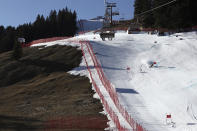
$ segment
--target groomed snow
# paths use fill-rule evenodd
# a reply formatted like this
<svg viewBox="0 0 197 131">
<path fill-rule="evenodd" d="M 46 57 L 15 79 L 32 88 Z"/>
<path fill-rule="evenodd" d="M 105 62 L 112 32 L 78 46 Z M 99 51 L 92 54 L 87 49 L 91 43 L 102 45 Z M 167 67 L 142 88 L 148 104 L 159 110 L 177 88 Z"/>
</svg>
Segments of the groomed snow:
<svg viewBox="0 0 197 131">
<path fill-rule="evenodd" d="M 164 36 L 160 37 L 156 35 L 140 34 L 126 34 L 126 32 L 117 32 L 114 41 L 102 41 L 98 34 L 90 33 L 71 38 L 76 40 L 81 39 L 89 40 L 99 61 L 106 76 L 115 87 L 122 105 L 136 121 L 149 131 L 197 131 L 197 32 L 181 33 L 168 36 Z M 89 76 L 88 71 L 83 68 L 85 64 L 83 60 L 79 68 L 74 69 L 71 73 L 85 75 Z M 77 46 L 81 45 L 72 43 L 67 40 L 62 40 L 60 41 L 45 43 L 44 45 L 50 45 L 57 44 L 66 45 L 68 44 Z M 98 77 L 95 72 L 93 76 L 95 78 L 103 91 L 107 95 L 100 82 Z M 166 115 L 169 115 L 170 113 L 172 118 L 171 120 L 173 123 L 167 124 L 166 121 Z M 121 119 L 121 123 L 129 128 L 125 120 Z M 91 65 L 93 64 L 91 60 L 87 61 Z M 152 62 L 157 62 L 151 67 L 150 68 Z M 168 123 L 169 123 L 170 119 L 168 119 Z M 87 55 L 88 58 L 91 57 Z"/>
<path fill-rule="evenodd" d="M 160 37 L 156 35 L 140 34 L 136 34 L 116 33 L 116 38 L 112 41 L 101 41 L 98 35 L 89 34 L 78 37 L 81 38 L 90 40 L 97 57 L 98 58 L 107 77 L 116 88 L 121 102 L 134 119 L 136 120 L 148 130 L 155 131 L 197 131 L 197 55 L 197 35 L 194 31 L 189 33 L 183 33 L 167 36 Z M 174 127 L 170 124 L 166 124 L 166 115 L 171 113 L 172 121 L 174 123 Z M 155 66 L 150 69 L 150 62 L 156 62 Z M 130 70 L 126 70 L 129 66 Z"/>
</svg>

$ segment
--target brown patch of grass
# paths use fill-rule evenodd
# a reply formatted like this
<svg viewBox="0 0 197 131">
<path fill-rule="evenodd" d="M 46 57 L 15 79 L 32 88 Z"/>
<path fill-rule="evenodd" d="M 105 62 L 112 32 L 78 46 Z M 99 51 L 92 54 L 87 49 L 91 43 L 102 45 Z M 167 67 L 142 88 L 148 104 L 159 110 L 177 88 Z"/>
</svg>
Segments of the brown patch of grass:
<svg viewBox="0 0 197 131">
<path fill-rule="evenodd" d="M 102 130 L 108 126 L 106 124 L 107 120 L 106 116 L 100 114 L 103 108 L 99 100 L 93 99 L 94 92 L 92 90 L 88 78 L 84 77 L 70 75 L 66 72 L 75 67 L 78 66 L 81 60 L 81 52 L 72 47 L 62 46 L 52 46 L 54 47 L 49 47 L 39 50 L 36 48 L 28 48 L 24 49 L 24 57 L 17 61 L 10 59 L 11 52 L 0 54 L 0 74 L 2 74 L 0 77 L 0 130 L 5 131 L 16 131 L 39 130 L 50 130 L 50 121 L 55 120 L 56 122 L 56 127 L 51 129 L 66 130 L 85 130 L 89 129 L 94 130 Z M 97 124 L 93 126 L 87 124 L 93 119 Z M 68 119 L 73 118 L 71 125 L 69 125 Z M 81 119 L 78 124 L 76 124 L 78 119 Z M 59 119 L 63 120 L 65 121 L 60 121 Z"/>
</svg>

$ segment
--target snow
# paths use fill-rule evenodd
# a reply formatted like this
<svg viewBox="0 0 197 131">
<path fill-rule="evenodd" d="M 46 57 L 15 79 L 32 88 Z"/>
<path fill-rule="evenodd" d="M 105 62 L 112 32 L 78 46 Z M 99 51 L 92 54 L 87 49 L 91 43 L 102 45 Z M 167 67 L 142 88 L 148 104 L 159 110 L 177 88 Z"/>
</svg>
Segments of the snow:
<svg viewBox="0 0 197 131">
<path fill-rule="evenodd" d="M 104 42 L 100 40 L 98 35 L 92 35 L 82 36 L 83 39 L 91 40 L 91 44 L 92 44 L 97 57 L 103 67 L 105 74 L 110 81 L 116 87 L 121 102 L 134 119 L 136 120 L 148 130 L 162 131 L 174 131 L 197 130 L 197 102 L 195 101 L 197 98 L 197 66 L 197 52 L 197 36 L 195 32 L 191 32 L 189 33 L 183 33 L 170 36 L 158 37 L 157 35 L 137 34 L 133 34 L 129 35 L 125 33 L 117 33 L 116 38 L 112 41 L 106 41 Z M 166 124 L 166 114 L 172 114 L 172 121 L 176 123 L 176 129 Z M 149 68 L 150 61 L 158 63 L 153 68 Z M 130 71 L 125 69 L 130 66 Z M 91 38 L 96 37 L 96 40 Z M 180 40 L 181 37 L 184 40 Z"/>
<path fill-rule="evenodd" d="M 80 47 L 80 45 L 74 42 L 70 42 L 68 41 L 81 39 L 85 40 L 89 40 L 93 48 L 95 54 L 98 60 L 101 64 L 104 72 L 107 78 L 113 85 L 116 89 L 121 104 L 136 121 L 149 131 L 197 131 L 197 63 L 197 32 L 179 33 L 173 35 L 160 37 L 156 35 L 149 35 L 145 33 L 137 34 L 128 34 L 125 32 L 117 32 L 115 38 L 111 41 L 102 41 L 98 34 L 89 33 L 87 34 L 77 36 L 73 38 L 49 43 L 43 43 L 48 46 L 54 44 L 67 45 L 71 45 Z M 131 128 L 124 118 L 120 114 L 102 84 L 96 72 L 95 68 L 91 68 L 91 71 L 96 82 L 106 99 L 109 103 L 111 108 L 116 112 L 123 126 L 131 130 Z M 86 65 L 83 59 L 79 67 L 69 73 L 76 74 L 85 75 L 90 78 L 88 71 L 85 69 Z M 89 66 L 94 66 L 90 56 L 86 50 L 86 55 Z M 168 115 L 171 114 L 173 123 L 166 123 L 166 115 Z M 113 128 L 114 126 L 112 122 L 110 122 L 110 127 Z M 150 67 L 153 62 L 157 63 Z M 94 96 L 98 98 L 98 94 Z"/>
</svg>

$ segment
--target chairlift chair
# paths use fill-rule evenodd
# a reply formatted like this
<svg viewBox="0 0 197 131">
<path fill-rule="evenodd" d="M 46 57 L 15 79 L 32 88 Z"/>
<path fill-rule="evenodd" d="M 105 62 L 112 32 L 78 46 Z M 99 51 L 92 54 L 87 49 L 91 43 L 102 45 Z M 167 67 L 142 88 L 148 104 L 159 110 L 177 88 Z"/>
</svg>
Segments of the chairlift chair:
<svg viewBox="0 0 197 131">
<path fill-rule="evenodd" d="M 141 25 L 138 20 L 137 18 L 137 21 L 130 24 L 129 28 L 128 29 L 128 34 L 132 34 L 134 32 L 139 32 L 141 27 Z"/>
</svg>

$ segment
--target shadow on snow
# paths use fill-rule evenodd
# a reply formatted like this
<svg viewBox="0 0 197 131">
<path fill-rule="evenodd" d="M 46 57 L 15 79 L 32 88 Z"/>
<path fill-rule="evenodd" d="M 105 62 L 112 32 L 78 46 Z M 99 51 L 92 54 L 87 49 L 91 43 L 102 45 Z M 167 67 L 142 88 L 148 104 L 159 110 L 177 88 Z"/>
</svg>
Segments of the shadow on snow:
<svg viewBox="0 0 197 131">
<path fill-rule="evenodd" d="M 116 90 L 118 93 L 122 93 L 135 94 L 140 94 L 133 89 L 130 89 L 120 88 L 116 88 Z"/>
</svg>

